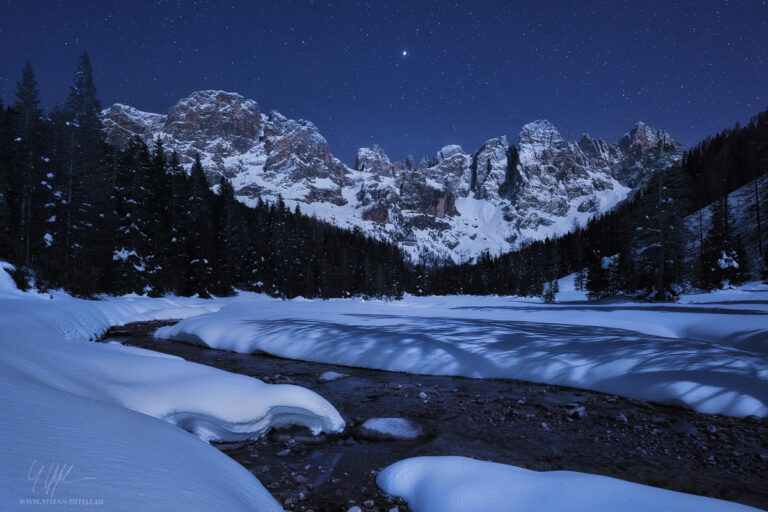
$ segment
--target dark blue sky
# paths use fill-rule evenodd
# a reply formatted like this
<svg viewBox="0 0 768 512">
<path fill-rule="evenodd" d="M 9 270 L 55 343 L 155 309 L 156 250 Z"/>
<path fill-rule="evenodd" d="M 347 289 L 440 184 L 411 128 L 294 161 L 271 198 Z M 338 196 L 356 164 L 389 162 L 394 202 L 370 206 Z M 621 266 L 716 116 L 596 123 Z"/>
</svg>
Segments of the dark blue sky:
<svg viewBox="0 0 768 512">
<path fill-rule="evenodd" d="M 524 2 L 320 2 L 271 0 L 267 2 L 141 1 L 48 2 L 3 0 L 0 4 L 0 95 L 9 102 L 25 61 L 30 59 L 38 76 L 46 108 L 65 100 L 79 53 L 87 49 L 92 59 L 99 96 L 104 105 L 119 102 L 160 113 L 180 98 L 198 89 L 225 89 L 257 100 L 264 111 L 275 109 L 288 116 L 313 120 L 341 160 L 353 165 L 357 147 L 379 143 L 393 158 L 434 153 L 445 143 L 458 143 L 473 151 L 486 139 L 504 134 L 515 140 L 522 124 L 538 118 L 550 119 L 569 138 L 587 132 L 614 142 L 638 120 L 666 129 L 687 146 L 737 121 L 743 121 L 768 106 L 768 3 L 760 0 L 741 2 L 686 1 L 641 2 L 538 1 Z"/>
</svg>

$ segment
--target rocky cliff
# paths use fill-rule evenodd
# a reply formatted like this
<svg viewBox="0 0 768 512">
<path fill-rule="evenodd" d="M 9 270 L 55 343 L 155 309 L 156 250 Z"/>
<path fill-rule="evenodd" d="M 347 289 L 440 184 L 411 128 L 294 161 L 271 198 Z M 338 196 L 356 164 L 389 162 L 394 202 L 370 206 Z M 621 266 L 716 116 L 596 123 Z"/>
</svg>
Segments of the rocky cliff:
<svg viewBox="0 0 768 512">
<path fill-rule="evenodd" d="M 486 251 L 493 253 L 510 250 L 526 241 L 562 234 L 596 214 L 607 211 L 634 191 L 648 176 L 680 160 L 681 146 L 663 131 L 638 123 L 614 145 L 585 135 L 577 141 L 566 141 L 552 124 L 542 119 L 525 125 L 512 145 L 505 136 L 489 140 L 471 154 L 456 144 L 443 147 L 431 160 L 393 162 L 380 146 L 359 149 L 354 168 L 348 167 L 332 155 L 329 145 L 311 122 L 286 118 L 275 111 L 265 115 L 256 103 L 237 94 L 220 91 L 199 91 L 181 100 L 164 114 L 145 113 L 118 103 L 103 112 L 107 140 L 120 146 L 135 135 L 150 143 L 161 139 L 168 151 L 177 151 L 183 164 L 189 168 L 197 152 L 212 182 L 222 176 L 231 179 L 240 200 L 246 203 L 283 197 L 288 205 L 300 204 L 302 211 L 343 227 L 357 227 L 373 236 L 397 242 L 414 260 L 422 257 L 466 261 Z"/>
</svg>

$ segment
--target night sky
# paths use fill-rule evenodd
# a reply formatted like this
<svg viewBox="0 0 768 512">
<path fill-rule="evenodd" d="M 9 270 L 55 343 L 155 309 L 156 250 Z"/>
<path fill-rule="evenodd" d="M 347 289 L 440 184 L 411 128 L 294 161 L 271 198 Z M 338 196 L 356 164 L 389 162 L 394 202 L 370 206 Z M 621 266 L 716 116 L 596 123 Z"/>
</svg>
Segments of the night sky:
<svg viewBox="0 0 768 512">
<path fill-rule="evenodd" d="M 394 159 L 435 153 L 443 144 L 458 143 L 471 152 L 489 138 L 505 134 L 514 142 L 522 124 L 542 117 L 553 122 L 567 138 L 586 132 L 614 142 L 638 120 L 666 129 L 687 146 L 768 107 L 768 5 L 767 1 L 735 2 L 688 1 L 638 2 L 423 2 L 298 2 L 275 0 L 264 2 L 91 2 L 3 1 L 0 5 L 0 96 L 10 102 L 25 61 L 30 60 L 37 74 L 46 108 L 65 101 L 80 51 L 90 52 L 100 100 L 106 106 L 119 101 L 151 112 L 163 112 L 179 98 L 199 89 L 224 89 L 255 99 L 264 111 L 277 110 L 290 117 L 312 120 L 328 140 L 335 154 L 352 166 L 357 147 L 379 143 Z"/>
</svg>

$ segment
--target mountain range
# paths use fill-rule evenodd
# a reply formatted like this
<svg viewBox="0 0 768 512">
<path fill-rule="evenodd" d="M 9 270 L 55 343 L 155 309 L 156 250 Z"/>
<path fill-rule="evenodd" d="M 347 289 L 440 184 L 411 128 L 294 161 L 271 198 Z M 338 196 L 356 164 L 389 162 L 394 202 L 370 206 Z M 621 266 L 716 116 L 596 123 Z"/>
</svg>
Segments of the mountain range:
<svg viewBox="0 0 768 512">
<path fill-rule="evenodd" d="M 311 121 L 289 119 L 277 112 L 263 113 L 256 102 L 235 93 L 209 90 L 196 92 L 174 104 L 165 114 L 148 113 L 118 103 L 103 111 L 103 123 L 108 142 L 121 147 L 134 135 L 151 144 L 161 139 L 167 151 L 177 151 L 182 164 L 189 169 L 197 153 L 214 188 L 221 175 L 231 180 L 239 200 L 246 204 L 281 199 L 292 208 L 298 205 L 302 212 L 342 227 L 357 228 L 373 237 L 397 243 L 411 259 L 468 261 L 487 251 L 493 254 L 513 250 L 526 242 L 562 234 L 625 200 L 653 174 L 681 160 L 682 146 L 666 132 L 638 122 L 613 145 L 585 134 L 576 141 L 566 140 L 550 122 L 541 119 L 524 125 L 513 144 L 504 136 L 490 139 L 472 153 L 457 145 L 444 146 L 433 157 L 394 163 L 380 146 L 359 149 L 354 167 L 349 167 L 333 156 L 328 143 Z"/>
</svg>

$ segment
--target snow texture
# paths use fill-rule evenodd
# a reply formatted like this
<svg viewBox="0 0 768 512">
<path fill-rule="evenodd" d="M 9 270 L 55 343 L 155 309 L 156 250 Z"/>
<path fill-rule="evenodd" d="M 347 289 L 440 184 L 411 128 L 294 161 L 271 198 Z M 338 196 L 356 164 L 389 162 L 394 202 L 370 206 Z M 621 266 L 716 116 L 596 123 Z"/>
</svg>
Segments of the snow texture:
<svg viewBox="0 0 768 512">
<path fill-rule="evenodd" d="M 19 293 L 7 272 L 0 271 L 0 408 L 4 417 L 0 428 L 0 510 L 24 508 L 23 499 L 103 499 L 110 510 L 167 509 L 204 510 L 281 510 L 266 490 L 242 467 L 174 424 L 207 440 L 234 440 L 259 437 L 272 427 L 296 424 L 305 426 L 314 432 L 336 432 L 344 429 L 344 422 L 335 409 L 319 395 L 298 386 L 268 385 L 258 380 L 133 347 L 89 342 L 111 326 L 142 320 L 181 318 L 215 309 L 241 299 L 212 300 L 169 298 L 157 299 L 135 296 L 88 301 L 60 294 Z M 57 466 L 69 475 L 55 490 L 45 486 L 46 474 Z M 42 476 L 35 482 L 34 477 L 39 471 Z"/>
<path fill-rule="evenodd" d="M 734 503 L 637 484 L 603 476 L 566 471 L 537 472 L 513 466 L 458 457 L 419 457 L 400 461 L 384 469 L 377 477 L 378 486 L 389 494 L 405 498 L 412 512 L 577 512 L 644 512 L 652 510 L 683 512 L 720 512 L 753 511 L 757 509 Z"/>
<path fill-rule="evenodd" d="M 366 438 L 378 437 L 386 439 L 403 440 L 411 440 L 416 439 L 423 434 L 423 430 L 419 425 L 408 419 L 404 418 L 372 418 L 365 421 L 360 427 L 365 433 Z"/>
<path fill-rule="evenodd" d="M 158 330 L 155 337 L 175 339 L 243 353 L 262 351 L 279 357 L 418 374 L 451 375 L 479 378 L 509 378 L 590 389 L 635 398 L 685 405 L 703 413 L 768 417 L 768 288 L 761 284 L 724 294 L 683 296 L 683 304 L 668 305 L 620 303 L 594 305 L 578 301 L 551 305 L 514 297 L 408 297 L 398 302 L 356 300 L 283 301 L 262 297 L 226 306 L 217 312 L 201 315 Z M 573 286 L 563 282 L 566 291 Z"/>
</svg>

